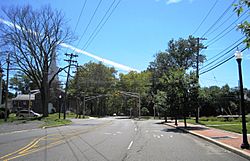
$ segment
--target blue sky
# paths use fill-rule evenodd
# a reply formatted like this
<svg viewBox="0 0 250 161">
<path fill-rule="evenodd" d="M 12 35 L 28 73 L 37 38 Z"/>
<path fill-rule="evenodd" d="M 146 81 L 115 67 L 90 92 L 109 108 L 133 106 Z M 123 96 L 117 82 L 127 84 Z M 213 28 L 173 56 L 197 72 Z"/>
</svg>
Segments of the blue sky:
<svg viewBox="0 0 250 161">
<path fill-rule="evenodd" d="M 233 15 L 233 6 L 208 33 L 204 35 L 207 31 L 230 5 L 234 0 L 199 0 L 121 0 L 121 1 L 111 16 L 95 38 L 85 51 L 95 55 L 141 71 L 146 69 L 150 62 L 154 60 L 154 56 L 157 52 L 166 50 L 168 41 L 172 39 L 186 38 L 194 33 L 195 38 L 203 36 L 208 39 L 202 42 L 206 45 L 210 44 L 215 37 L 229 26 L 238 24 L 241 20 L 246 19 L 247 14 L 243 16 L 238 21 L 236 14 Z M 21 0 L 1 0 L 0 7 L 7 7 L 11 5 L 22 5 L 29 4 L 37 8 L 49 3 L 52 8 L 63 11 L 69 27 L 73 30 L 76 26 L 79 15 L 84 4 L 84 0 Z M 216 85 L 221 86 L 227 83 L 232 87 L 237 86 L 238 82 L 238 78 L 237 65 L 235 59 L 231 59 L 230 61 L 215 69 L 207 73 L 200 76 L 200 80 L 201 86 L 207 86 Z M 206 55 L 208 60 L 219 53 L 238 40 L 243 36 L 240 31 L 233 30 L 201 52 Z M 70 44 L 78 48 L 82 48 L 100 21 L 102 17 L 108 9 L 113 0 L 103 0 L 98 9 L 95 16 L 90 24 L 88 29 L 78 45 L 78 40 Z M 85 7 L 76 29 L 75 36 L 80 38 L 86 28 L 95 9 L 100 0 L 87 0 Z M 249 72 L 250 57 L 249 50 L 244 51 L 243 69 L 244 83 L 245 87 L 250 88 L 250 76 Z M 79 64 L 83 64 L 91 60 L 96 62 L 96 60 L 81 53 L 77 59 Z M 65 66 L 63 54 L 67 51 L 72 52 L 66 49 L 59 52 L 59 66 Z M 213 5 L 215 6 L 205 21 L 195 33 L 194 32 L 198 27 Z M 233 26 L 228 28 L 224 33 L 230 30 Z M 118 69 L 119 72 L 127 72 L 122 70 Z M 0 16 L 4 18 L 1 11 Z M 119 0 L 115 0 L 116 5 Z M 232 55 L 235 51 L 234 49 L 231 53 Z M 241 48 L 244 46 L 238 46 Z"/>
</svg>

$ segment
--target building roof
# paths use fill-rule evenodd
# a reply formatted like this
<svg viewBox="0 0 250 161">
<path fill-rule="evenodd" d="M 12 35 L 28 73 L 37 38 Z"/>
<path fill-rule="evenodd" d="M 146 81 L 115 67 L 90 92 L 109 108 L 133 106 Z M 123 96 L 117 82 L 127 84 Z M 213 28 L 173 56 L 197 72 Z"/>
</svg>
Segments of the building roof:
<svg viewBox="0 0 250 161">
<path fill-rule="evenodd" d="M 18 100 L 16 101 L 20 100 L 18 101 L 27 100 L 35 100 L 35 94 L 29 94 L 31 95 L 27 94 L 22 94 L 20 95 L 16 95 L 18 96 L 12 99 L 13 100 Z"/>
</svg>

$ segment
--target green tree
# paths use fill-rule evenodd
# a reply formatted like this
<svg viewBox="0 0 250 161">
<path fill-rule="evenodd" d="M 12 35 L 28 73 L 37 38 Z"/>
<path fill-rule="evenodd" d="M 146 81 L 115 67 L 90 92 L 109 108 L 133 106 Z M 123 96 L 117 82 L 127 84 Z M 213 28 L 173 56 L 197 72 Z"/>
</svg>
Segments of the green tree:
<svg viewBox="0 0 250 161">
<path fill-rule="evenodd" d="M 238 26 L 238 27 L 241 31 L 246 37 L 244 41 L 246 44 L 247 48 L 249 48 L 250 46 L 250 24 L 248 20 L 245 21 Z M 239 0 L 237 4 L 234 4 L 235 8 L 235 12 L 236 11 L 238 16 L 240 16 L 245 9 L 247 13 L 248 11 L 250 15 L 249 9 L 250 7 L 250 1 L 248 0 Z"/>
<path fill-rule="evenodd" d="M 186 91 L 192 91 L 192 99 L 198 96 L 198 88 L 197 79 L 195 79 L 194 73 L 188 74 L 186 73 L 196 67 L 197 43 L 197 39 L 191 36 L 187 39 L 182 39 L 181 37 L 178 41 L 173 40 L 169 41 L 168 46 L 165 52 L 159 52 L 156 56 L 155 60 L 150 63 L 148 70 L 152 72 L 151 85 L 152 83 L 151 89 L 152 95 L 158 97 L 162 95 L 162 92 L 159 96 L 157 92 L 161 91 L 165 92 L 166 96 L 164 96 L 164 102 L 166 103 L 165 107 L 171 109 L 164 110 L 164 115 L 169 114 L 177 116 L 181 109 L 185 109 L 184 107 L 183 100 L 188 99 L 183 96 L 189 97 Z M 201 54 L 199 61 L 200 63 L 205 60 L 205 56 Z M 186 110 L 183 111 L 183 115 L 187 113 Z M 203 47 L 202 42 L 198 46 Z"/>
<path fill-rule="evenodd" d="M 142 116 L 143 114 L 144 116 L 149 114 L 149 110 L 145 107 L 142 107 L 141 112 L 142 112 Z"/>
<path fill-rule="evenodd" d="M 23 73 L 19 71 L 19 72 L 16 73 L 10 80 L 10 88 L 11 88 L 17 92 L 26 93 L 26 95 L 29 91 L 29 87 L 32 91 L 32 89 L 37 89 L 36 85 L 32 82 L 31 81 L 29 77 Z"/>
<path fill-rule="evenodd" d="M 79 96 L 80 93 L 84 93 L 85 96 L 91 96 L 95 99 L 88 104 L 90 104 L 90 108 L 91 114 L 100 115 L 104 115 L 109 111 L 113 111 L 108 109 L 107 109 L 109 105 L 107 103 L 107 99 L 105 98 L 110 96 L 115 90 L 115 85 L 117 81 L 115 77 L 116 71 L 113 67 L 108 67 L 104 65 L 100 62 L 98 63 L 90 62 L 83 65 L 84 66 L 79 66 L 75 76 L 74 77 L 71 81 L 71 83 L 69 87 L 69 92 L 70 94 L 75 96 Z M 96 98 L 93 97 L 96 96 Z"/>
<path fill-rule="evenodd" d="M 117 84 L 117 89 L 121 91 L 128 92 L 136 93 L 140 95 L 141 101 L 141 107 L 149 107 L 150 101 L 152 100 L 148 99 L 150 95 L 150 87 L 151 85 L 150 80 L 152 76 L 150 75 L 153 74 L 149 71 L 144 71 L 140 73 L 134 72 L 132 71 L 127 74 L 120 74 L 119 77 L 119 81 Z M 138 102 L 138 98 L 136 98 L 127 96 L 120 99 L 123 99 L 125 101 L 124 105 L 128 106 L 124 108 L 123 107 L 123 112 L 128 113 L 130 109 L 127 108 L 129 107 L 133 107 L 133 113 L 134 115 L 138 115 L 138 109 L 137 111 Z"/>
</svg>

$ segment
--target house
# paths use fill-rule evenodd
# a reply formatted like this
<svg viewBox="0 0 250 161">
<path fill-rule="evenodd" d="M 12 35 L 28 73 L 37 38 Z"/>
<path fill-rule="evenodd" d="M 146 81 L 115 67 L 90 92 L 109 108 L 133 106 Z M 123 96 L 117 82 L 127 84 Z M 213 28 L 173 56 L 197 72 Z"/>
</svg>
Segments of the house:
<svg viewBox="0 0 250 161">
<path fill-rule="evenodd" d="M 37 105 L 37 102 L 35 98 L 36 98 L 36 94 L 40 93 L 37 91 L 33 91 L 29 94 L 22 94 L 18 95 L 14 98 L 12 98 L 12 111 L 16 112 L 17 111 L 24 109 L 28 109 L 29 108 L 29 104 L 30 104 L 30 108 L 36 112 L 40 112 L 36 110 L 35 109 L 35 105 Z"/>
<path fill-rule="evenodd" d="M 12 102 L 13 106 L 12 111 L 16 112 L 16 111 L 29 108 L 29 104 L 30 102 L 31 109 L 36 112 L 39 113 L 43 113 L 40 91 L 38 90 L 32 90 L 30 94 L 21 94 L 12 99 Z M 50 94 L 48 106 L 48 112 L 51 113 L 58 112 L 59 110 L 59 101 L 61 102 L 61 107 L 64 94 L 64 90 L 58 88 L 53 91 L 51 89 Z M 60 95 L 62 96 L 61 100 L 59 100 L 59 94 Z"/>
</svg>

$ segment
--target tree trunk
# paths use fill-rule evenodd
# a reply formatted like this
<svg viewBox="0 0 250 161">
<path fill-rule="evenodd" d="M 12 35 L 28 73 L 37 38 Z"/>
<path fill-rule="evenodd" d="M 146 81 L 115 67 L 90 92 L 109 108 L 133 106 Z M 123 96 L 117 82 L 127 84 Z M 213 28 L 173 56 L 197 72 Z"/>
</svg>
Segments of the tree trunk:
<svg viewBox="0 0 250 161">
<path fill-rule="evenodd" d="M 47 117 L 48 115 L 48 93 L 49 95 L 48 88 L 48 83 L 44 81 L 43 80 L 43 84 L 40 90 L 41 94 L 41 100 L 43 115 L 43 117 Z"/>
<path fill-rule="evenodd" d="M 187 128 L 186 117 L 185 113 L 184 115 L 184 124 L 185 128 Z"/>
<path fill-rule="evenodd" d="M 175 125 L 178 126 L 177 119 L 177 115 L 175 115 Z"/>
<path fill-rule="evenodd" d="M 165 110 L 164 114 L 164 118 L 166 123 L 167 123 L 167 112 Z"/>
<path fill-rule="evenodd" d="M 48 105 L 49 93 L 49 89 L 48 74 L 48 62 L 49 61 L 45 61 L 44 68 L 43 77 L 41 91 L 42 106 L 43 112 L 43 117 L 47 117 L 48 115 Z M 46 58 L 44 59 L 46 60 Z"/>
</svg>

